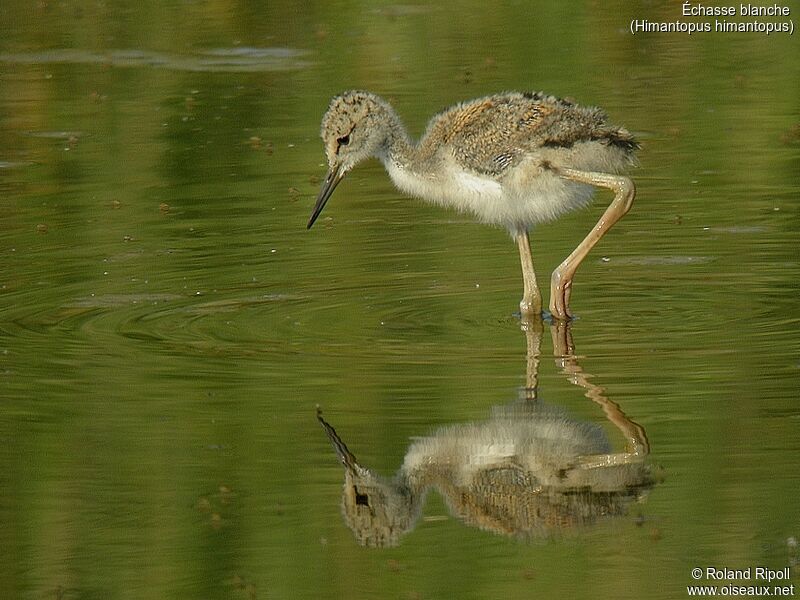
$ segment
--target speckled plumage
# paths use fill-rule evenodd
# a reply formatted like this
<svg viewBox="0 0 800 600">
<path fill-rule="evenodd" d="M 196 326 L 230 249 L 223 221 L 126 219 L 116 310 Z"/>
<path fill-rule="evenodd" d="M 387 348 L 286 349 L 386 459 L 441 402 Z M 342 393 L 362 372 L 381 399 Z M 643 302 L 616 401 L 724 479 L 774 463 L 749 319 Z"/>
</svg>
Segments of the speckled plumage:
<svg viewBox="0 0 800 600">
<path fill-rule="evenodd" d="M 612 188 L 621 196 L 611 224 L 624 214 L 634 198 L 632 181 L 616 176 L 633 163 L 638 143 L 626 129 L 607 124 L 605 112 L 540 93 L 506 92 L 458 104 L 433 116 L 419 142 L 413 143 L 393 108 L 380 97 L 365 91 L 351 91 L 333 98 L 322 122 L 321 133 L 328 161 L 328 174 L 307 227 L 311 228 L 339 181 L 358 163 L 372 156 L 381 159 L 396 187 L 412 196 L 474 214 L 481 222 L 505 227 L 519 242 L 521 254 L 529 245 L 528 230 L 536 224 L 548 221 L 589 202 L 594 186 Z M 559 275 L 559 297 L 551 300 L 551 311 L 556 318 L 567 318 L 572 274 L 583 256 L 576 257 Z M 540 312 L 541 302 L 532 267 L 522 257 L 525 292 L 521 306 L 522 313 Z M 584 242 L 590 249 L 605 230 L 601 230 L 593 240 Z"/>
<path fill-rule="evenodd" d="M 608 159 L 616 170 L 624 168 L 632 158 L 637 145 L 631 134 L 624 129 L 607 125 L 604 111 L 596 108 L 586 108 L 558 98 L 540 93 L 526 93 L 508 92 L 458 104 L 433 117 L 419 144 L 420 152 L 427 155 L 444 148 L 451 153 L 457 164 L 476 173 L 498 178 L 507 173 L 527 158 L 538 155 L 540 162 L 570 160 L 569 150 L 577 144 L 597 142 L 609 148 Z"/>
</svg>

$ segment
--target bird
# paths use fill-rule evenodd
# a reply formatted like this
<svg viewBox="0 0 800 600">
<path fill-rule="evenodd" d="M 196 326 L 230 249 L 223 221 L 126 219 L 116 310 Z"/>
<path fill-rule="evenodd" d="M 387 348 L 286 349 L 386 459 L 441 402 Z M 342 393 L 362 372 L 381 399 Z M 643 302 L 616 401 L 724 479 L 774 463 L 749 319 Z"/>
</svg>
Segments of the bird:
<svg viewBox="0 0 800 600">
<path fill-rule="evenodd" d="M 625 439 L 624 449 L 614 450 L 609 434 L 599 424 L 570 415 L 565 408 L 542 401 L 538 389 L 543 329 L 542 318 L 521 322 L 526 341 L 526 384 L 511 403 L 493 406 L 489 418 L 444 426 L 424 437 L 414 437 L 408 447 L 402 464 L 393 477 L 385 477 L 360 463 L 317 406 L 317 417 L 345 471 L 342 493 L 342 514 L 359 544 L 366 546 L 394 546 L 416 525 L 429 490 L 436 490 L 456 517 L 468 525 L 499 534 L 523 538 L 548 537 L 580 529 L 608 517 L 626 515 L 629 503 L 641 500 L 662 477 L 661 470 L 649 462 L 650 444 L 644 427 L 631 420 L 579 364 L 568 321 L 555 321 L 549 326 L 556 363 L 569 382 L 583 389 L 585 397 L 601 408 L 607 420 Z"/>
<path fill-rule="evenodd" d="M 628 504 L 642 499 L 657 481 L 659 473 L 646 461 L 649 451 L 643 429 L 622 415 L 621 419 L 630 424 L 635 434 L 628 439 L 632 450 L 614 453 L 607 435 L 599 425 L 576 419 L 558 406 L 521 400 L 507 405 L 493 407 L 491 417 L 483 421 L 450 425 L 412 442 L 406 452 L 402 465 L 393 477 L 384 477 L 363 466 L 317 408 L 317 417 L 345 470 L 342 504 L 343 517 L 361 546 L 389 547 L 398 545 L 401 537 L 415 527 L 429 490 L 437 490 L 455 516 L 467 524 L 495 533 L 526 539 L 551 536 L 577 529 L 608 517 L 626 515 Z"/>
<path fill-rule="evenodd" d="M 523 277 L 523 296 L 519 306 L 522 318 L 542 314 L 543 303 L 531 255 L 530 232 L 534 226 L 554 220 L 569 211 L 587 206 L 596 187 L 611 190 L 615 196 L 597 223 L 551 275 L 549 311 L 552 318 L 565 321 L 571 319 L 570 299 L 575 272 L 588 253 L 610 228 L 630 210 L 636 194 L 635 183 L 624 173 L 636 163 L 637 140 L 626 128 L 609 124 L 607 115 L 601 108 L 581 106 L 569 100 L 539 92 L 503 92 L 456 104 L 432 116 L 421 139 L 413 141 L 393 106 L 375 93 L 352 89 L 332 98 L 321 122 L 321 135 L 327 160 L 327 172 L 306 227 L 310 230 L 341 180 L 358 164 L 374 156 L 381 161 L 396 187 L 405 193 L 442 206 L 473 214 L 479 222 L 505 228 L 518 245 Z"/>
</svg>

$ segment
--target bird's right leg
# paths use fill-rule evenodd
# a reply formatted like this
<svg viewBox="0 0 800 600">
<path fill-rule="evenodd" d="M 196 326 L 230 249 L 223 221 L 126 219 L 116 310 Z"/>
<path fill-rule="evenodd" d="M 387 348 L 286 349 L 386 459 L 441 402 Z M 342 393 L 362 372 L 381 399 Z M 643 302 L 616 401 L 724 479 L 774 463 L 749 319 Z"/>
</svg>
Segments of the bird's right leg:
<svg viewBox="0 0 800 600">
<path fill-rule="evenodd" d="M 584 388 L 586 397 L 600 406 L 610 422 L 616 426 L 626 439 L 626 451 L 622 453 L 581 457 L 578 462 L 585 468 L 597 462 L 596 466 L 606 466 L 612 464 L 627 464 L 640 461 L 650 453 L 650 445 L 644 428 L 627 417 L 618 404 L 609 399 L 602 387 L 592 382 L 592 375 L 585 372 L 578 362 L 569 321 L 557 320 L 550 327 L 556 364 L 567 377 L 569 382 Z"/>
<path fill-rule="evenodd" d="M 574 275 L 578 267 L 589 252 L 605 233 L 623 216 L 630 210 L 635 196 L 635 186 L 632 180 L 624 176 L 594 172 L 586 172 L 569 168 L 561 168 L 554 171 L 561 177 L 573 181 L 608 189 L 614 192 L 615 197 L 593 229 L 575 249 L 554 271 L 551 278 L 550 312 L 555 319 L 566 320 L 571 318 L 569 303 Z"/>
<path fill-rule="evenodd" d="M 531 253 L 528 231 L 524 230 L 517 234 L 516 238 L 520 254 L 523 278 L 523 297 L 520 303 L 520 311 L 523 318 L 541 314 L 542 310 L 542 299 L 536 279 Z"/>
</svg>

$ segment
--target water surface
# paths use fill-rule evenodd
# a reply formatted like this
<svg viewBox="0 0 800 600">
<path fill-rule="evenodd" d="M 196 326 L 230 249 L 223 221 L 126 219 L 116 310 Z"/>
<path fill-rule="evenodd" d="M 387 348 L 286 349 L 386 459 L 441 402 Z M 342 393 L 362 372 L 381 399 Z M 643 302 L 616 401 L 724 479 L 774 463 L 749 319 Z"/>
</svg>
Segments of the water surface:
<svg viewBox="0 0 800 600">
<path fill-rule="evenodd" d="M 0 11 L 0 454 L 0 589 L 8 598 L 528 598 L 545 594 L 576 598 L 683 598 L 694 566 L 796 568 L 800 485 L 800 345 L 798 301 L 800 64 L 796 35 L 629 35 L 629 19 L 675 20 L 673 5 L 535 3 L 492 7 L 467 2 L 457 12 L 431 5 L 385 6 L 370 11 L 357 4 L 237 6 L 168 2 L 141 8 L 11 1 Z M 415 136 L 431 115 L 449 103 L 505 89 L 541 89 L 601 106 L 642 139 L 636 206 L 591 253 L 574 280 L 573 356 L 592 384 L 646 430 L 659 481 L 624 513 L 572 531 L 522 538 L 472 526 L 455 515 L 440 494 L 429 494 L 415 527 L 394 548 L 361 548 L 343 521 L 340 506 L 344 471 L 314 413 L 318 404 L 362 463 L 386 477 L 398 470 L 410 445 L 446 426 L 484 422 L 495 408 L 515 401 L 529 374 L 528 344 L 515 313 L 521 286 L 517 251 L 507 234 L 396 193 L 379 164 L 369 163 L 348 176 L 311 232 L 304 228 L 325 168 L 318 123 L 331 95 L 348 88 L 369 88 L 391 99 Z M 618 451 L 625 441 L 565 369 L 546 323 L 539 350 L 538 397 L 605 432 Z M 610 198 L 599 192 L 593 207 L 533 231 L 534 260 L 542 281 L 592 227 Z"/>
</svg>

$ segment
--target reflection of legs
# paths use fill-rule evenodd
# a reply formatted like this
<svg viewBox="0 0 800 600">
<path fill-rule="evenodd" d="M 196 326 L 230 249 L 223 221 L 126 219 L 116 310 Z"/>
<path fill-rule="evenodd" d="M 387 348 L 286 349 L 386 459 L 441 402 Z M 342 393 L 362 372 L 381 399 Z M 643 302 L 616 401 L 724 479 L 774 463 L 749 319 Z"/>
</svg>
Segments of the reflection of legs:
<svg viewBox="0 0 800 600">
<path fill-rule="evenodd" d="M 559 176 L 569 180 L 609 189 L 615 192 L 615 197 L 593 229 L 575 249 L 554 271 L 551 278 L 550 312 L 555 319 L 565 320 L 571 317 L 569 306 L 573 277 L 578 267 L 592 248 L 609 229 L 623 216 L 629 211 L 635 196 L 635 186 L 630 178 L 604 173 L 588 172 L 567 168 L 555 170 Z"/>
<path fill-rule="evenodd" d="M 587 468 L 626 463 L 637 462 L 649 454 L 649 443 L 643 428 L 628 418 L 617 404 L 607 398 L 603 388 L 590 382 L 591 375 L 583 371 L 577 362 L 569 322 L 561 321 L 551 326 L 551 332 L 556 363 L 569 378 L 569 382 L 584 388 L 586 397 L 601 406 L 606 416 L 624 435 L 628 446 L 625 453 L 583 457 L 579 462 L 583 468 Z"/>
<path fill-rule="evenodd" d="M 542 298 L 537 283 L 531 254 L 529 236 L 528 231 L 523 231 L 517 234 L 516 238 L 519 250 L 523 277 L 523 297 L 520 303 L 520 311 L 523 316 L 540 315 L 542 310 Z"/>
<path fill-rule="evenodd" d="M 525 333 L 527 345 L 526 358 L 526 380 L 525 387 L 523 391 L 523 400 L 532 402 L 538 400 L 538 376 L 541 353 L 541 345 L 543 330 L 543 323 L 540 315 L 536 315 L 528 318 L 523 317 L 521 324 L 521 329 Z"/>
</svg>

